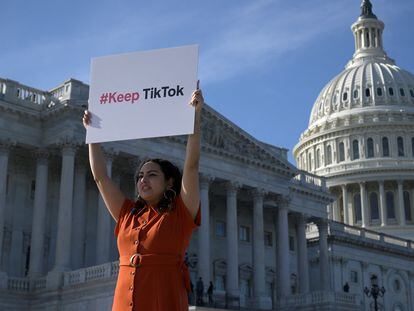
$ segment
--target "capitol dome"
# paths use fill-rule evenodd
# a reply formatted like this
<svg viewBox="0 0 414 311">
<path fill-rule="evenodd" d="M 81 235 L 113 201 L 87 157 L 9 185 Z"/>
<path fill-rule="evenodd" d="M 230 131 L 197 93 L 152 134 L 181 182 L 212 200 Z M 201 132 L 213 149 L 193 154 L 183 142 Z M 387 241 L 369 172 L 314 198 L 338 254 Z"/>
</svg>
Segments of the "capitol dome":
<svg viewBox="0 0 414 311">
<path fill-rule="evenodd" d="M 327 178 L 327 185 L 332 193 L 339 199 L 329 206 L 329 214 L 332 219 L 354 225 L 366 227 L 407 238 L 414 239 L 414 75 L 396 66 L 395 61 L 388 56 L 383 48 L 382 34 L 384 29 L 384 23 L 378 19 L 372 10 L 372 5 L 369 0 L 363 0 L 361 6 L 361 15 L 351 27 L 355 40 L 355 53 L 342 72 L 335 77 L 323 88 L 315 102 L 310 117 L 308 127 L 302 134 L 293 152 L 299 168 Z"/>
</svg>

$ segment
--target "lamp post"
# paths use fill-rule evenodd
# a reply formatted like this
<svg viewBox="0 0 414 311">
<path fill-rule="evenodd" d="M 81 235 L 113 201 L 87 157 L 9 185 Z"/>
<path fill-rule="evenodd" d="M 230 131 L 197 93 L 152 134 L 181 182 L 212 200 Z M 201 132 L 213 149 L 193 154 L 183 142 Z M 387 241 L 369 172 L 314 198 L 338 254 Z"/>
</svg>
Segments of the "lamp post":
<svg viewBox="0 0 414 311">
<path fill-rule="evenodd" d="M 379 289 L 378 283 L 378 279 L 376 275 L 372 275 L 370 279 L 371 279 L 371 288 L 365 287 L 364 292 L 367 297 L 373 297 L 374 301 L 374 305 L 375 311 L 378 311 L 378 305 L 377 301 L 378 297 L 383 297 L 385 293 L 385 289 L 383 286 L 380 288 Z"/>
</svg>

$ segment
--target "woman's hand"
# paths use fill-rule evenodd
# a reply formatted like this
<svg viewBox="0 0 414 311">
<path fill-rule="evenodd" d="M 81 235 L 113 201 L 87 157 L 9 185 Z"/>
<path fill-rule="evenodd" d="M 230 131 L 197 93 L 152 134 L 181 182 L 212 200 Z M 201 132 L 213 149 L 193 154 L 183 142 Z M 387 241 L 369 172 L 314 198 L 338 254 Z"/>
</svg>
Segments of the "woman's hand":
<svg viewBox="0 0 414 311">
<path fill-rule="evenodd" d="M 201 89 L 199 89 L 199 79 L 197 82 L 197 88 L 192 94 L 192 96 L 189 104 L 194 107 L 195 107 L 196 113 L 200 113 L 203 105 L 204 104 L 204 100 Z"/>
<path fill-rule="evenodd" d="M 84 113 L 83 117 L 82 121 L 83 119 L 83 124 L 85 128 L 85 130 L 90 123 L 91 119 L 91 115 L 88 110 L 85 110 Z"/>
</svg>

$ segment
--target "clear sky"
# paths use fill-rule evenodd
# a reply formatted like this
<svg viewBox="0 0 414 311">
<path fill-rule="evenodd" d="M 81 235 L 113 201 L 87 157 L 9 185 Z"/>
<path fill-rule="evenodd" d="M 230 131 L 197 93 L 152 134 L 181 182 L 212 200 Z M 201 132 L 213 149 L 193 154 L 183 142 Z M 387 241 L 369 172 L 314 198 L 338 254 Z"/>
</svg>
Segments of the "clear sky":
<svg viewBox="0 0 414 311">
<path fill-rule="evenodd" d="M 361 0 L 283 0 L 218 0 L 198 1 L 178 0 L 152 1 L 130 0 L 89 0 L 41 0 L 33 1 L 13 0 L 2 2 L 0 8 L 2 15 L 1 24 L 0 77 L 11 79 L 39 89 L 48 90 L 70 78 L 74 78 L 89 83 L 90 58 L 104 55 L 177 46 L 198 43 L 200 47 L 199 75 L 207 103 L 230 120 L 261 141 L 289 149 L 289 157 L 293 164 L 292 150 L 308 123 L 310 111 L 320 91 L 327 82 L 341 71 L 354 52 L 354 40 L 349 26 L 359 17 Z M 398 66 L 414 73 L 414 0 L 372 0 L 374 14 L 385 23 L 384 38 L 384 49 L 391 58 L 395 59 Z"/>
</svg>

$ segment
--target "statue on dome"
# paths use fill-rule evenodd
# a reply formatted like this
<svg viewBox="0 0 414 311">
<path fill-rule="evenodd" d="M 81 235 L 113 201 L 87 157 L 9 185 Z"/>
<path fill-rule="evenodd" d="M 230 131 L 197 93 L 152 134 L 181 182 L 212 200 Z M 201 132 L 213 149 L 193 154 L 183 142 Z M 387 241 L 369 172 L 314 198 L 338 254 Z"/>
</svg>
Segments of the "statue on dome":
<svg viewBox="0 0 414 311">
<path fill-rule="evenodd" d="M 372 9 L 372 5 L 370 1 L 371 0 L 363 0 L 361 6 L 361 13 L 360 17 L 367 18 L 377 18 L 375 14 L 373 14 Z"/>
</svg>

